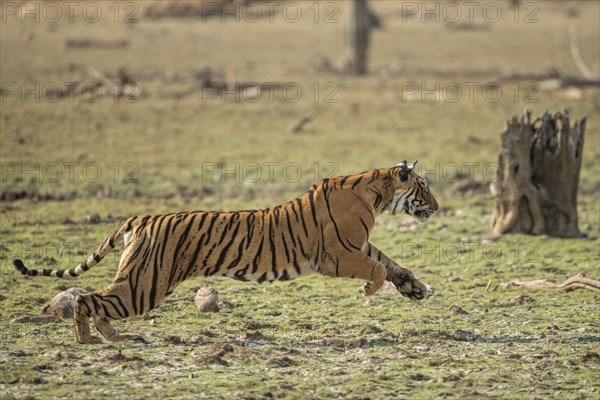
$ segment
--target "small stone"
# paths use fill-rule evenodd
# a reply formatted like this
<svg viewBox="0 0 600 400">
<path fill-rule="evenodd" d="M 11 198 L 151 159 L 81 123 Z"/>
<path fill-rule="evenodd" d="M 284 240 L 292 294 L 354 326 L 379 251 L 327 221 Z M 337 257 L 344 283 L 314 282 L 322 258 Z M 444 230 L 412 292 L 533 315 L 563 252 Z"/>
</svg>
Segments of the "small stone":
<svg viewBox="0 0 600 400">
<path fill-rule="evenodd" d="M 53 357 L 55 360 L 59 360 L 76 359 L 77 357 L 75 353 L 71 351 L 64 350 L 60 350 L 55 353 Z"/>
<path fill-rule="evenodd" d="M 84 222 L 87 224 L 97 224 L 101 222 L 101 218 L 99 214 L 97 213 L 92 213 L 85 216 Z"/>
<path fill-rule="evenodd" d="M 296 364 L 294 360 L 290 358 L 285 356 L 283 357 L 277 357 L 273 356 L 268 359 L 265 363 L 266 366 L 275 368 L 278 367 L 288 367 L 292 366 Z"/>
<path fill-rule="evenodd" d="M 396 287 L 392 282 L 386 281 L 385 281 L 383 285 L 377 292 L 377 294 L 381 294 L 383 293 L 395 295 L 397 296 L 401 296 L 400 292 L 398 291 Z"/>
<path fill-rule="evenodd" d="M 88 293 L 85 289 L 73 287 L 75 288 L 70 288 L 58 294 L 51 300 L 42 307 L 41 313 L 44 315 L 55 316 L 64 319 L 73 318 L 75 302 L 78 295 L 81 294 Z"/>
<path fill-rule="evenodd" d="M 419 372 L 412 374 L 405 374 L 405 376 L 407 379 L 419 381 L 427 381 L 431 379 L 432 378 L 427 375 Z"/>
<path fill-rule="evenodd" d="M 213 288 L 207 287 L 203 287 L 198 290 L 194 301 L 199 311 L 204 312 L 218 312 L 220 309 L 218 303 L 218 296 L 216 290 Z"/>
<path fill-rule="evenodd" d="M 459 306 L 455 305 L 454 305 L 450 307 L 450 315 L 469 315 L 469 313 Z"/>
<path fill-rule="evenodd" d="M 517 295 L 514 299 L 513 297 L 513 302 L 518 302 L 516 303 L 522 304 L 532 302 L 534 301 L 534 299 L 527 295 L 522 294 L 518 296 Z"/>
<path fill-rule="evenodd" d="M 460 341 L 471 342 L 475 341 L 479 339 L 479 335 L 478 335 L 471 331 L 467 331 L 459 329 L 458 329 L 452 335 L 455 340 Z"/>
</svg>

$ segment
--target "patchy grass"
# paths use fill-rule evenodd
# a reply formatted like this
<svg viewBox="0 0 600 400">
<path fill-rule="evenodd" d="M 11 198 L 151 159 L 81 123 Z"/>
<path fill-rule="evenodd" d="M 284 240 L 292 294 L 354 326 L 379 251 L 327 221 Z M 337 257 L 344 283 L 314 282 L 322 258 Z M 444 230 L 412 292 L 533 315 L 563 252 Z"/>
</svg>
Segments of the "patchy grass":
<svg viewBox="0 0 600 400">
<path fill-rule="evenodd" d="M 2 82 L 61 82 L 90 80 L 84 70 L 90 66 L 109 75 L 124 65 L 138 82 L 142 96 L 136 104 L 104 98 L 93 105 L 84 101 L 35 102 L 10 95 L 2 104 L 0 156 L 3 162 L 0 243 L 0 388 L 3 398 L 147 398 L 152 396 L 190 398 L 441 398 L 585 398 L 598 397 L 600 349 L 599 296 L 585 290 L 566 293 L 504 289 L 501 282 L 544 278 L 560 281 L 580 271 L 598 279 L 600 141 L 597 90 L 582 91 L 580 100 L 540 88 L 534 104 L 507 95 L 495 103 L 463 98 L 460 102 L 402 101 L 402 82 L 489 82 L 507 71 L 542 71 L 553 66 L 577 74 L 569 58 L 558 55 L 568 51 L 565 4 L 540 2 L 539 24 L 515 24 L 505 20 L 474 32 L 449 30 L 444 23 L 403 23 L 394 2 L 374 2 L 387 29 L 374 33 L 370 77 L 354 78 L 316 70 L 310 66 L 323 54 L 340 54 L 340 24 L 316 24 L 304 19 L 298 24 L 224 24 L 194 20 L 142 21 L 134 27 L 111 23 L 20 23 L 12 19 L 2 25 Z M 17 255 L 36 267 L 70 268 L 90 253 L 122 216 L 196 209 L 234 209 L 272 206 L 300 193 L 317 178 L 394 164 L 404 158 L 420 160 L 441 203 L 440 211 L 427 226 L 385 215 L 380 217 L 372 241 L 436 289 L 434 297 L 415 303 L 385 293 L 366 299 L 355 291 L 362 282 L 313 276 L 286 283 L 256 285 L 215 278 L 185 282 L 165 304 L 143 316 L 116 323 L 118 330 L 143 334 L 150 342 L 80 346 L 74 340 L 71 321 L 42 325 L 10 323 L 15 315 L 37 312 L 46 301 L 72 284 L 94 291 L 105 287 L 115 274 L 118 250 L 76 282 L 20 277 L 9 263 Z M 496 163 L 500 134 L 508 117 L 520 113 L 525 106 L 538 112 L 568 108 L 574 118 L 589 116 L 580 189 L 580 227 L 589 238 L 576 240 L 510 235 L 496 240 L 489 237 L 492 202 L 486 187 L 484 166 Z M 224 70 L 238 81 L 298 82 L 306 94 L 296 103 L 203 101 L 192 73 L 206 65 Z M 585 58 L 598 71 L 598 3 L 575 3 Z M 131 38 L 130 50 L 67 50 L 62 43 L 69 37 L 100 37 Z M 219 314 L 199 314 L 193 303 L 194 292 L 204 283 L 216 288 L 224 305 Z M 465 163 L 476 165 L 470 178 L 483 186 L 463 196 L 452 188 L 456 164 L 466 173 Z M 310 85 L 335 82 L 337 103 L 314 102 Z M 380 70 L 399 62 L 403 72 L 379 83 Z M 66 163 L 74 163 L 74 176 L 53 180 L 53 164 L 67 174 Z M 314 119 L 301 133 L 291 134 L 291 128 L 307 114 Z M 246 168 L 256 162 L 263 169 L 259 180 Z M 96 179 L 92 169 L 83 172 L 86 165 L 98 165 L 103 175 Z M 219 165 L 230 171 L 239 163 L 239 176 L 212 168 Z M 85 222 L 92 213 L 100 215 L 99 223 Z M 300 177 L 282 167 L 301 168 Z M 195 94 L 178 98 L 174 95 L 192 90 Z M 267 163 L 275 163 L 271 180 Z M 32 40 L 20 41 L 30 31 Z"/>
</svg>

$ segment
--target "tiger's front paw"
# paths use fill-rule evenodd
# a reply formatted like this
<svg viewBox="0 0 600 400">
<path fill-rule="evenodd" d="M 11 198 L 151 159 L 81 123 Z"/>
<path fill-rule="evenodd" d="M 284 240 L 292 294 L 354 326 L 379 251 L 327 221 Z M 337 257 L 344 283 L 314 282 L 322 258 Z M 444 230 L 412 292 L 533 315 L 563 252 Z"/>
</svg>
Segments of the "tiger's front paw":
<svg viewBox="0 0 600 400">
<path fill-rule="evenodd" d="M 426 298 L 433 294 L 434 290 L 431 286 L 424 283 L 415 278 L 413 274 L 410 270 L 400 267 L 395 267 L 392 269 L 388 270 L 387 280 L 393 283 L 402 296 L 406 297 L 412 300 L 421 300 Z"/>
<path fill-rule="evenodd" d="M 402 286 L 397 286 L 397 290 L 401 293 L 401 295 L 408 298 L 412 300 L 422 300 L 432 295 L 434 291 L 433 287 L 422 282 L 415 278 L 413 280 L 404 282 Z"/>
</svg>

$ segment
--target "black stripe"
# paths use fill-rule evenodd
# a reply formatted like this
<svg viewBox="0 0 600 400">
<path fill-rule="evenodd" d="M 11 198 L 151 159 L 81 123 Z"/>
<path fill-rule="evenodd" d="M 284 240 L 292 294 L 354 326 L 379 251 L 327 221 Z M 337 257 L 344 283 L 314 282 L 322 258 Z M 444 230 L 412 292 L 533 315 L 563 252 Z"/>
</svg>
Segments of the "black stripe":
<svg viewBox="0 0 600 400">
<path fill-rule="evenodd" d="M 236 239 L 237 233 L 239 229 L 241 223 L 239 222 L 238 222 L 232 234 L 231 239 L 226 245 L 220 253 L 216 263 L 215 264 L 214 271 L 210 274 L 213 275 L 219 271 L 220 267 L 224 260 L 227 255 L 227 252 L 232 245 Z"/>
<path fill-rule="evenodd" d="M 290 280 L 290 277 L 286 269 L 285 268 L 282 272 L 281 276 L 279 278 L 280 281 L 286 281 Z"/>
<path fill-rule="evenodd" d="M 255 224 L 254 226 L 255 217 L 254 212 L 250 213 L 246 219 L 247 231 L 247 245 L 250 246 L 252 239 L 254 235 L 254 230 Z"/>
<path fill-rule="evenodd" d="M 342 180 L 340 182 L 340 188 L 344 189 L 343 188 L 343 186 L 346 181 L 349 177 L 350 176 L 344 176 Z"/>
<path fill-rule="evenodd" d="M 187 269 L 186 269 L 184 274 L 180 274 L 178 278 L 178 281 L 182 281 L 188 278 L 190 273 L 196 264 L 198 258 L 201 250 L 203 248 L 202 241 L 204 237 L 204 235 L 199 238 L 199 239 L 196 247 Z"/>
<path fill-rule="evenodd" d="M 382 199 L 382 196 L 379 191 L 374 191 L 376 196 L 374 203 L 374 208 L 377 209 L 378 209 Z"/>
<path fill-rule="evenodd" d="M 234 273 L 234 278 L 239 280 L 242 281 L 248 281 L 248 280 L 245 276 L 249 267 L 249 265 L 245 265 L 247 266 L 243 269 L 239 270 Z"/>
<path fill-rule="evenodd" d="M 266 272 L 262 274 L 257 280 L 258 283 L 262 283 L 267 280 L 267 274 Z"/>
<path fill-rule="evenodd" d="M 233 268 L 239 264 L 244 253 L 244 246 L 245 238 L 243 238 L 240 242 L 239 246 L 238 247 L 238 254 L 236 258 L 231 262 L 227 269 L 229 269 Z"/>
<path fill-rule="evenodd" d="M 164 229 L 164 236 L 162 242 L 157 242 L 157 248 L 156 255 L 154 258 L 153 268 L 152 281 L 149 298 L 149 310 L 153 309 L 156 304 L 156 298 L 159 274 L 159 270 L 164 262 L 164 256 L 169 233 L 169 229 L 172 221 L 172 216 L 164 217 L 157 223 L 158 227 L 156 235 L 159 236 L 161 227 L 167 219 L 166 227 Z"/>
<path fill-rule="evenodd" d="M 296 221 L 299 222 L 298 212 L 297 214 L 295 207 L 295 203 L 293 202 L 292 201 L 291 206 L 292 210 L 295 216 Z M 301 200 L 298 198 L 295 200 L 297 204 L 298 202 L 300 209 L 301 207 Z"/>
<path fill-rule="evenodd" d="M 255 274 L 257 272 L 258 268 L 258 260 L 259 260 L 263 249 L 264 241 L 264 234 L 261 238 L 261 241 L 257 249 L 258 249 L 256 254 L 253 260 L 253 263 L 252 274 Z"/>
<path fill-rule="evenodd" d="M 172 286 L 174 277 L 177 270 L 176 265 L 177 267 L 177 258 L 181 249 L 191 230 L 194 224 L 195 219 L 198 214 L 193 214 L 190 221 L 188 222 L 186 227 L 183 233 L 180 237 L 176 246 L 173 253 L 173 261 L 171 266 L 171 270 L 168 283 L 169 290 Z M 202 224 L 202 216 L 201 218 L 200 224 Z M 206 216 L 206 214 L 203 214 L 204 219 Z M 188 246 L 192 242 L 188 242 Z"/>
<path fill-rule="evenodd" d="M 277 261 L 276 252 L 277 250 L 274 243 L 274 238 L 273 223 L 271 215 L 268 222 L 269 224 L 269 240 L 271 253 L 272 271 L 274 275 L 275 279 L 276 279 L 278 274 L 277 267 Z"/>
<path fill-rule="evenodd" d="M 297 241 L 300 248 L 301 253 L 304 258 L 307 258 L 307 254 L 305 250 L 302 242 L 300 238 L 301 237 L 297 237 Z"/>
<path fill-rule="evenodd" d="M 277 226 L 279 226 L 280 207 L 281 206 L 276 206 L 278 207 L 274 207 L 271 214 L 273 215 L 276 227 Z"/>
<path fill-rule="evenodd" d="M 100 304 L 99 304 L 95 298 L 96 295 L 91 293 L 90 298 L 92 301 L 94 308 L 95 313 L 98 315 L 99 315 Z"/>
<path fill-rule="evenodd" d="M 122 303 L 118 297 L 114 295 L 108 295 L 106 296 L 98 295 L 102 300 L 103 304 L 105 302 L 109 303 L 118 314 L 120 318 L 124 318 L 126 317 L 113 302 L 108 298 L 116 298 L 122 305 Z M 105 306 L 105 311 L 107 314 L 107 310 Z"/>
<path fill-rule="evenodd" d="M 286 212 L 286 218 L 288 227 L 288 231 L 291 238 L 293 247 L 296 247 L 296 243 L 293 232 L 291 222 L 289 216 L 289 212 Z"/>
<path fill-rule="evenodd" d="M 299 265 L 297 261 L 297 256 L 295 250 L 292 250 L 293 258 L 293 265 L 296 271 L 298 276 L 302 275 L 301 274 L 301 270 Z"/>
<path fill-rule="evenodd" d="M 219 215 L 218 213 L 214 213 L 213 217 L 212 217 L 208 227 L 206 231 L 207 235 L 206 242 L 205 240 L 205 245 L 207 245 L 210 240 L 211 236 L 212 230 L 216 221 L 217 220 Z M 200 231 L 201 227 L 201 225 L 199 228 Z"/>
<path fill-rule="evenodd" d="M 369 229 L 365 222 L 363 220 L 361 216 L 359 219 L 362 225 L 365 230 L 365 233 L 368 241 L 369 235 Z"/>
<path fill-rule="evenodd" d="M 290 260 L 290 257 L 288 248 L 286 239 L 283 232 L 281 232 L 281 238 L 284 245 L 285 252 L 287 261 L 289 264 Z"/>
<path fill-rule="evenodd" d="M 361 182 L 362 178 L 362 176 L 359 176 L 359 177 L 353 184 L 351 188 L 353 189 Z"/>
<path fill-rule="evenodd" d="M 315 225 L 316 226 L 318 226 L 318 224 L 316 216 L 316 210 L 314 202 L 314 191 L 310 191 L 309 194 L 309 200 L 311 211 Z"/>
<path fill-rule="evenodd" d="M 86 316 L 89 317 L 91 316 L 91 309 L 87 303 L 88 302 L 82 301 L 78 302 L 77 303 L 77 304 L 84 305 L 87 310 Z"/>
<path fill-rule="evenodd" d="M 304 213 L 302 203 L 300 199 L 296 199 L 296 201 L 299 207 L 299 210 L 301 218 L 302 225 L 306 236 L 308 237 L 308 234 L 306 225 L 304 217 Z"/>
<path fill-rule="evenodd" d="M 336 234 L 340 243 L 341 243 L 343 247 L 349 251 L 352 251 L 344 242 L 340 234 L 337 224 L 334 219 L 331 210 L 329 199 L 326 199 L 325 202 L 327 206 L 328 212 L 330 219 L 332 222 L 335 229 Z M 350 243 L 349 242 L 350 246 L 357 248 Z M 360 249 L 359 249 L 357 250 L 362 250 Z"/>
</svg>

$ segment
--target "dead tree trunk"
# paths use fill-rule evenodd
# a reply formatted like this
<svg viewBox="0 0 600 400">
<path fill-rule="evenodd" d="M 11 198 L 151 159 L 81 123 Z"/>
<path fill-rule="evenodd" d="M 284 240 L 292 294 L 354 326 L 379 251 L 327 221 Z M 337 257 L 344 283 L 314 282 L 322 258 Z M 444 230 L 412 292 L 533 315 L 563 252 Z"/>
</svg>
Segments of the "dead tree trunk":
<svg viewBox="0 0 600 400">
<path fill-rule="evenodd" d="M 344 4 L 347 10 L 346 17 L 347 31 L 345 32 L 346 40 L 346 48 L 344 56 L 343 68 L 346 72 L 359 75 L 363 75 L 367 73 L 367 61 L 368 49 L 370 41 L 370 32 L 372 28 L 378 26 L 378 20 L 376 16 L 372 14 L 368 6 L 368 0 L 347 0 Z"/>
<path fill-rule="evenodd" d="M 577 207 L 577 195 L 586 121 L 585 117 L 571 126 L 567 112 L 561 112 L 551 115 L 547 112 L 532 123 L 530 110 L 526 112 L 519 121 L 516 116 L 508 122 L 506 131 L 501 134 L 502 147 L 499 157 L 497 180 L 490 185 L 490 190 L 495 200 L 492 228 L 494 234 L 514 233 L 543 234 L 561 237 L 583 237 L 578 228 Z"/>
</svg>

